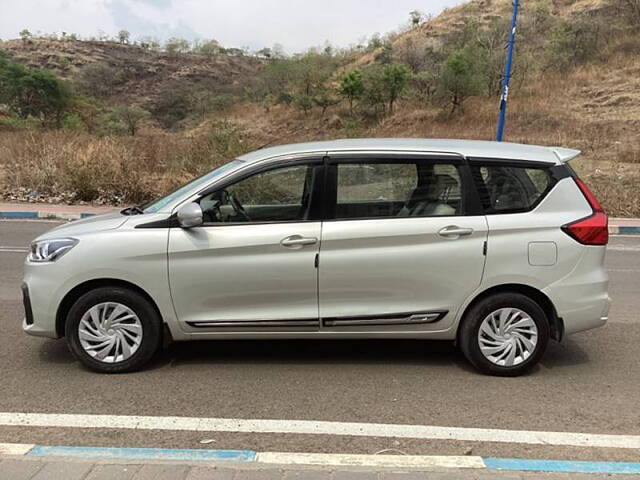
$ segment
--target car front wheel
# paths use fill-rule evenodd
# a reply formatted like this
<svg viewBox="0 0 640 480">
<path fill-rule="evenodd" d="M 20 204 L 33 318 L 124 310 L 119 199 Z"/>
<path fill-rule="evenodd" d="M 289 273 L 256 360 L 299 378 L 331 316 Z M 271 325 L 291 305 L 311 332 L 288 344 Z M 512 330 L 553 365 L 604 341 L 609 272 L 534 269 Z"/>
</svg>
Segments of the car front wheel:
<svg viewBox="0 0 640 480">
<path fill-rule="evenodd" d="M 549 341 L 549 323 L 545 313 L 535 301 L 524 295 L 516 293 L 501 293 L 483 299 L 476 304 L 466 313 L 461 326 L 459 338 L 461 348 L 467 359 L 480 371 L 488 374 L 500 376 L 515 376 L 525 373 L 537 363 L 543 355 Z"/>
<path fill-rule="evenodd" d="M 143 296 L 135 291 L 120 287 L 100 287 L 81 296 L 70 309 L 65 328 L 65 333 L 69 347 L 76 358 L 89 368 L 98 372 L 115 373 L 134 371 L 146 364 L 160 348 L 162 331 L 160 318 L 152 304 Z"/>
</svg>

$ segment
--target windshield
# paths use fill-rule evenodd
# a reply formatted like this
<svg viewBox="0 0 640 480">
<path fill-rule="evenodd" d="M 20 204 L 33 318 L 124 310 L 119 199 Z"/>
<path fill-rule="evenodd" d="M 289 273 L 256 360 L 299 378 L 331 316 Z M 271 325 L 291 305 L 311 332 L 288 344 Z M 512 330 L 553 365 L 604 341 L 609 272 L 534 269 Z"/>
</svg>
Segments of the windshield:
<svg viewBox="0 0 640 480">
<path fill-rule="evenodd" d="M 155 213 L 161 210 L 166 206 L 197 187 L 208 183 L 217 177 L 243 163 L 241 160 L 234 160 L 217 168 L 175 190 L 159 200 L 155 200 L 143 206 L 144 213 Z"/>
</svg>

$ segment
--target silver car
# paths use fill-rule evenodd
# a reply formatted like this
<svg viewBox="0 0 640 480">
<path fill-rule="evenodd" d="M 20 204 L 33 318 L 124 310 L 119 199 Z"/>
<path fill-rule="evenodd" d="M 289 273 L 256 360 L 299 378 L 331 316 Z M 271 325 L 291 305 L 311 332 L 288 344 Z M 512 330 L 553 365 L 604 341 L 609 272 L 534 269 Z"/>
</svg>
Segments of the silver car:
<svg viewBox="0 0 640 480">
<path fill-rule="evenodd" d="M 138 370 L 160 350 L 163 340 L 301 338 L 347 339 L 362 338 L 436 339 L 456 342 L 470 362 L 484 373 L 509 376 L 524 373 L 540 360 L 550 339 L 604 325 L 609 312 L 608 277 L 603 265 L 608 237 L 607 217 L 595 197 L 566 163 L 580 153 L 576 150 L 492 142 L 406 139 L 362 139 L 300 144 L 263 149 L 237 158 L 152 203 L 59 226 L 33 241 L 25 266 L 23 291 L 26 314 L 23 327 L 26 334 L 65 339 L 77 360 L 100 373 Z"/>
</svg>

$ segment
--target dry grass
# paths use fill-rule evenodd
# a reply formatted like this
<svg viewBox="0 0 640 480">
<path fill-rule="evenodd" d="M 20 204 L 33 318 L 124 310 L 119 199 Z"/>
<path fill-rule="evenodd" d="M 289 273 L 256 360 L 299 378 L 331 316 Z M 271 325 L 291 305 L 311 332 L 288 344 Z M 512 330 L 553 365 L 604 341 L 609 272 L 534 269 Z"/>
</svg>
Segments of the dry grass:
<svg viewBox="0 0 640 480">
<path fill-rule="evenodd" d="M 226 125 L 214 125 L 195 137 L 175 134 L 164 134 L 141 137 L 98 137 L 85 134 L 73 134 L 62 132 L 14 132 L 0 134 L 0 162 L 4 171 L 4 196 L 11 199 L 46 198 L 62 201 L 80 201 L 112 204 L 139 203 L 167 192 L 190 179 L 227 161 L 243 151 L 252 149 L 250 145 L 245 145 L 241 135 Z"/>
</svg>

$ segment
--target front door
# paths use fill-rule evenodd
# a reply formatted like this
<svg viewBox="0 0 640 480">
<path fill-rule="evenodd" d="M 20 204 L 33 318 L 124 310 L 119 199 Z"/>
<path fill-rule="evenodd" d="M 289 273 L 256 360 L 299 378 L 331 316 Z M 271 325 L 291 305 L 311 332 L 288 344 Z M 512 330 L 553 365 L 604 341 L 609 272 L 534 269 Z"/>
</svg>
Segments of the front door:
<svg viewBox="0 0 640 480">
<path fill-rule="evenodd" d="M 171 294 L 178 318 L 187 331 L 264 330 L 317 330 L 318 319 L 316 255 L 320 248 L 321 221 L 311 219 L 313 185 L 322 167 L 311 163 L 299 163 L 261 171 L 223 187 L 199 199 L 204 215 L 205 225 L 190 229 L 172 228 L 169 237 L 169 271 Z"/>
<path fill-rule="evenodd" d="M 359 158 L 332 158 L 328 174 L 335 207 L 332 219 L 324 222 L 319 267 L 319 306 L 323 329 L 346 331 L 366 330 L 373 331 L 437 330 L 446 328 L 453 320 L 459 306 L 480 285 L 485 259 L 483 251 L 487 233 L 486 218 L 481 215 L 468 215 L 464 184 L 467 180 L 461 158 L 392 157 L 378 158 L 359 155 Z"/>
</svg>

